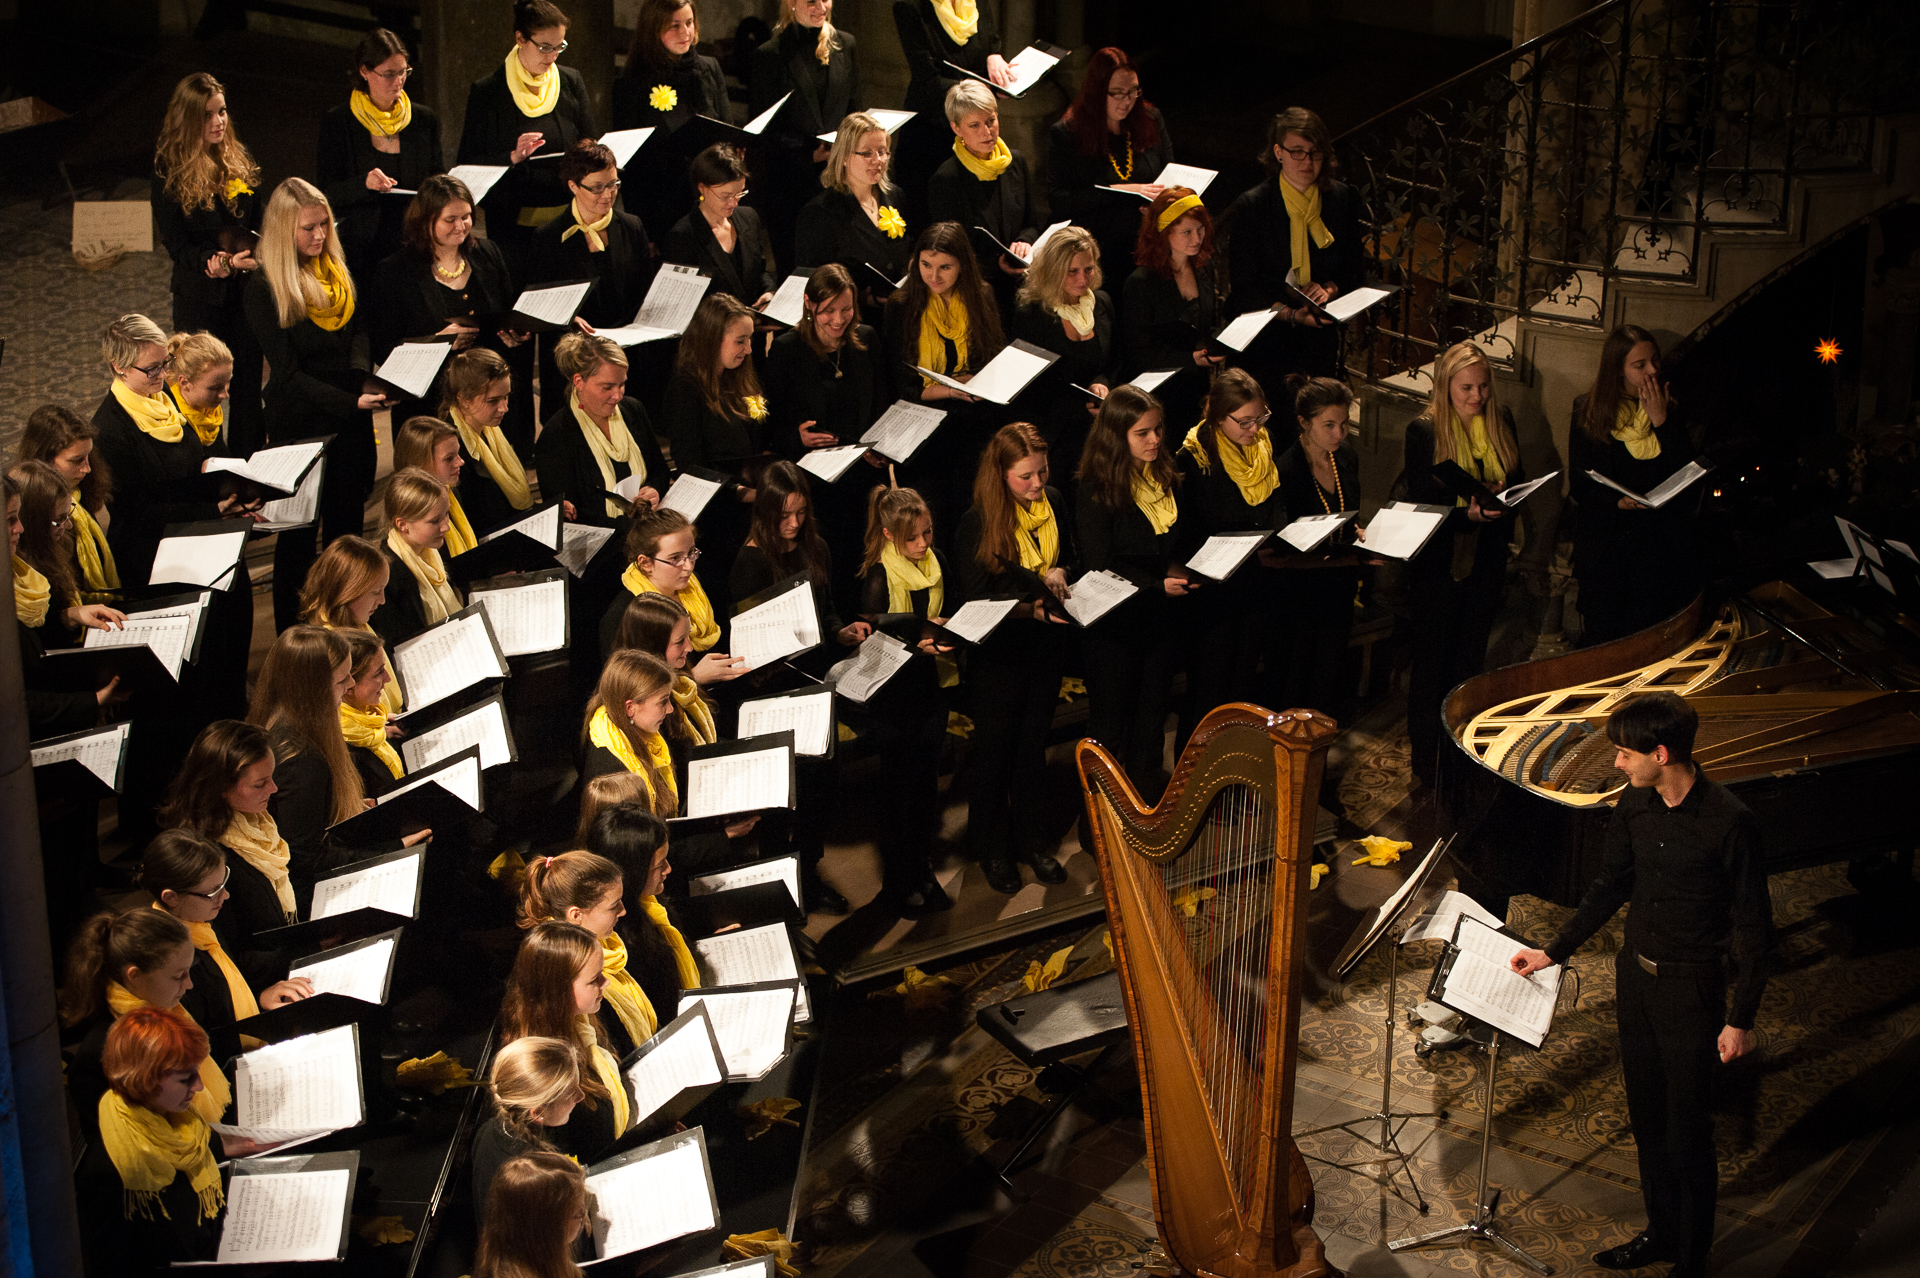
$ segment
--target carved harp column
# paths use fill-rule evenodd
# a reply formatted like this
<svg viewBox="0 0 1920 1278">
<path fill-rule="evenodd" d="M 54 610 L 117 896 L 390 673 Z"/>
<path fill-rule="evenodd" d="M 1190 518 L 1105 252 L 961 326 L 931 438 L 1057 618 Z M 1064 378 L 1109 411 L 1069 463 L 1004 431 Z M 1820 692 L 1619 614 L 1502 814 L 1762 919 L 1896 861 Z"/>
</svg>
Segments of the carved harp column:
<svg viewBox="0 0 1920 1278">
<path fill-rule="evenodd" d="M 1160 805 L 1147 809 L 1111 755 L 1093 741 L 1081 741 L 1076 753 L 1107 902 L 1114 951 L 1127 1003 L 1143 1097 L 1148 1163 L 1161 1242 L 1170 1257 L 1195 1278 L 1316 1278 L 1329 1272 L 1312 1220 L 1313 1185 L 1290 1133 L 1297 1052 L 1304 908 L 1319 784 L 1334 722 L 1315 711 L 1276 713 L 1236 703 L 1208 713 L 1184 751 Z"/>
</svg>

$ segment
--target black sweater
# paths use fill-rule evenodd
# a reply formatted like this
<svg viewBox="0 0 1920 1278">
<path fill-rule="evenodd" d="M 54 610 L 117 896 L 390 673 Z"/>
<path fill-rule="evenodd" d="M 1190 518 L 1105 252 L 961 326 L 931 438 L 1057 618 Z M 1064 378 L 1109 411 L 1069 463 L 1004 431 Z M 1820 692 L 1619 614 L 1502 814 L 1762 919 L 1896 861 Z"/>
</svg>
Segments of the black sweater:
<svg viewBox="0 0 1920 1278">
<path fill-rule="evenodd" d="M 540 132 L 545 140 L 535 154 L 568 149 L 579 139 L 599 136 L 583 74 L 569 66 L 554 64 L 562 79 L 556 106 L 544 115 L 529 117 L 514 103 L 503 64 L 471 83 L 457 156 L 458 164 L 508 165 L 517 140 L 522 133 Z M 571 197 L 554 160 L 515 164 L 482 202 L 491 217 L 497 216 L 516 223 L 521 209 L 565 205 Z"/>
<path fill-rule="evenodd" d="M 1083 152 L 1065 117 L 1049 126 L 1049 194 L 1052 219 L 1067 219 L 1093 233 L 1102 250 L 1102 264 L 1109 280 L 1118 279 L 1133 263 L 1133 250 L 1148 202 L 1131 193 L 1097 189 L 1121 183 L 1150 184 L 1175 156 L 1165 120 L 1157 108 L 1146 104 L 1140 110 L 1151 118 L 1157 137 L 1151 148 L 1131 143 L 1132 166 L 1128 177 L 1129 134 L 1101 133 L 1106 144 L 1091 155 Z"/>
<path fill-rule="evenodd" d="M 938 117 L 942 113 L 946 91 L 963 78 L 946 64 L 950 62 L 984 77 L 987 72 L 987 58 L 1002 51 L 992 5 L 979 5 L 976 32 L 964 45 L 956 45 L 942 27 L 929 0 L 895 0 L 893 7 L 895 25 L 911 76 L 904 104 L 906 109 Z"/>
<path fill-rule="evenodd" d="M 265 198 L 260 192 L 245 192 L 230 204 L 225 198 L 216 198 L 211 206 L 187 213 L 178 200 L 165 193 L 163 180 L 155 180 L 152 205 L 156 231 L 172 262 L 170 292 L 200 307 L 221 308 L 237 304 L 246 289 L 248 274 L 236 271 L 221 279 L 206 275 L 207 260 L 220 251 L 233 252 L 252 244 L 245 232 L 258 232 Z"/>
<path fill-rule="evenodd" d="M 871 326 L 857 325 L 850 336 L 864 345 L 863 350 L 846 340 L 833 355 L 819 356 L 798 331 L 788 331 L 775 338 L 761 375 L 771 412 L 769 440 L 775 451 L 794 461 L 809 450 L 799 441 L 799 425 L 811 421 L 810 430 L 831 432 L 841 444 L 856 443 L 879 414 L 878 338 Z"/>
<path fill-rule="evenodd" d="M 584 231 L 562 239 L 575 224 L 570 213 L 564 213 L 533 234 L 526 276 L 529 286 L 562 280 L 592 280 L 594 284 L 579 309 L 579 316 L 594 327 L 617 327 L 632 323 L 657 270 L 653 261 L 653 249 L 639 218 L 616 208 L 604 233 L 606 248 L 593 253 Z"/>
<path fill-rule="evenodd" d="M 477 315 L 509 310 L 518 296 L 504 252 L 492 241 L 473 237 L 468 242 L 469 277 L 459 289 L 447 287 L 435 278 L 432 259 L 405 247 L 383 258 L 372 270 L 367 290 L 370 350 L 376 361 L 383 361 L 399 343 L 431 337 L 453 320 L 468 320 Z M 482 333 L 483 345 L 498 339 L 491 333 Z M 438 391 L 429 391 L 428 402 L 437 402 Z"/>
<path fill-rule="evenodd" d="M 1291 221 L 1276 177 L 1266 179 L 1237 198 L 1224 217 L 1231 240 L 1230 267 L 1231 308 L 1236 314 L 1269 308 L 1276 303 L 1291 303 L 1283 281 L 1291 267 Z M 1312 282 L 1336 284 L 1341 292 L 1348 292 L 1362 284 L 1364 263 L 1358 192 L 1339 181 L 1323 176 L 1318 184 L 1321 194 L 1321 219 L 1335 238 L 1324 249 L 1308 240 Z"/>
<path fill-rule="evenodd" d="M 374 192 L 366 186 L 367 173 L 377 167 L 401 189 L 417 190 L 426 178 L 445 171 L 439 118 L 431 108 L 413 100 L 410 123 L 398 136 L 399 153 L 377 151 L 367 128 L 353 117 L 349 103 L 336 104 L 323 116 L 318 130 L 315 181 L 329 200 L 351 268 L 358 270 L 400 249 L 402 221 L 412 197 Z"/>
<path fill-rule="evenodd" d="M 249 282 L 246 297 L 247 319 L 271 371 L 263 396 L 269 441 L 284 441 L 351 430 L 364 421 L 356 404 L 370 364 L 370 338 L 358 298 L 354 316 L 337 330 L 327 331 L 303 316 L 290 328 L 281 328 L 272 291 L 263 275 Z"/>
<path fill-rule="evenodd" d="M 1194 367 L 1192 355 L 1220 328 L 1220 304 L 1212 261 L 1195 273 L 1198 295 L 1190 301 L 1181 295 L 1177 282 L 1144 266 L 1136 267 L 1124 282 L 1122 320 L 1122 365 L 1128 377 L 1156 369 Z"/>
<path fill-rule="evenodd" d="M 640 217 L 653 241 L 659 242 L 695 201 L 687 175 L 690 156 L 671 137 L 697 114 L 725 122 L 730 119 L 725 76 L 716 59 L 691 52 L 668 67 L 654 67 L 631 61 L 611 89 L 611 109 L 615 129 L 654 127 L 657 131 L 636 153 L 623 173 L 626 206 Z M 670 110 L 657 109 L 649 100 L 653 88 L 663 86 L 673 90 L 676 105 Z"/>
<path fill-rule="evenodd" d="M 995 180 L 981 181 L 952 154 L 935 171 L 929 183 L 929 214 L 932 221 L 955 221 L 967 231 L 983 277 L 993 283 L 1008 277 L 998 266 L 1004 246 L 1033 241 L 1039 234 L 1033 202 L 1033 183 L 1027 160 L 1019 151 L 1013 151 L 1011 162 Z"/>
<path fill-rule="evenodd" d="M 775 288 L 774 261 L 759 215 L 753 208 L 741 204 L 732 215 L 736 243 L 731 254 L 720 246 L 712 226 L 696 208 L 680 218 L 668 233 L 661 248 L 665 262 L 696 267 L 710 276 L 713 282 L 709 292 L 729 293 L 751 307 Z"/>
<path fill-rule="evenodd" d="M 210 453 L 190 426 L 183 427 L 180 440 L 167 444 L 140 430 L 109 389 L 92 417 L 101 457 L 115 479 L 108 538 L 122 582 L 129 586 L 147 585 L 157 547 L 167 524 L 219 519 L 220 475 L 203 474 L 201 468 Z"/>
<path fill-rule="evenodd" d="M 549 417 L 536 445 L 534 462 L 539 474 L 543 501 L 572 501 L 578 523 L 612 528 L 618 522 L 606 513 L 606 487 L 597 462 L 564 392 L 558 397 L 559 409 Z M 664 495 L 669 484 L 668 471 L 647 412 L 637 399 L 629 397 L 621 401 L 620 414 L 643 457 L 647 484 Z M 634 473 L 629 463 L 613 462 L 616 482 Z"/>
<path fill-rule="evenodd" d="M 795 236 L 795 269 L 804 272 L 834 262 L 848 269 L 858 291 L 884 296 L 890 291 L 880 277 L 896 281 L 907 271 L 913 238 L 910 229 L 893 238 L 874 223 L 851 193 L 824 189 L 801 209 Z M 881 195 L 881 205 L 888 206 L 896 197 Z"/>
</svg>

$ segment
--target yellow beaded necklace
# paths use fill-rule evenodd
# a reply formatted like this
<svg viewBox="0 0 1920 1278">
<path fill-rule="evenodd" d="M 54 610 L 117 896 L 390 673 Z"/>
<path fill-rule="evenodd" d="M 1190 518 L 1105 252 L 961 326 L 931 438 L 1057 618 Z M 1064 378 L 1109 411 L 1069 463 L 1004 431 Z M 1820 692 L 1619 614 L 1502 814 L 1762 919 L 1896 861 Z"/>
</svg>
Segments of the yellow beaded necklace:
<svg viewBox="0 0 1920 1278">
<path fill-rule="evenodd" d="M 1134 168 L 1134 158 L 1130 131 L 1123 130 L 1123 135 L 1126 140 L 1126 147 L 1127 157 L 1125 171 L 1121 169 L 1109 150 L 1109 162 L 1119 181 L 1126 182 L 1131 180 Z"/>
<path fill-rule="evenodd" d="M 1329 450 L 1327 457 L 1333 473 L 1336 496 L 1340 504 L 1337 508 L 1328 505 L 1322 488 L 1316 477 L 1312 477 L 1315 490 L 1326 514 L 1338 513 L 1347 509 L 1344 497 L 1343 486 L 1340 479 L 1335 454 Z"/>
</svg>

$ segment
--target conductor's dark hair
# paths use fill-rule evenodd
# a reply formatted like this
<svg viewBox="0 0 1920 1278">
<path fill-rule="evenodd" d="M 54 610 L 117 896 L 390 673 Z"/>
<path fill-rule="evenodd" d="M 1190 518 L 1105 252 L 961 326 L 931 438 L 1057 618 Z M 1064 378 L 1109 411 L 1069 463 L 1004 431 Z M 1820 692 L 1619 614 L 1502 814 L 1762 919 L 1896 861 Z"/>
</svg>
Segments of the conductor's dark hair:
<svg viewBox="0 0 1920 1278">
<path fill-rule="evenodd" d="M 411 64 L 412 58 L 410 51 L 399 35 L 383 27 L 376 27 L 366 33 L 355 47 L 348 69 L 349 81 L 355 89 L 365 89 L 362 70 L 371 70 L 396 55 L 406 57 Z"/>
<path fill-rule="evenodd" d="M 536 32 L 554 27 L 569 28 L 571 24 L 570 18 L 551 0 L 518 0 L 514 5 L 514 32 L 531 40 Z"/>
<path fill-rule="evenodd" d="M 1690 764 L 1699 721 L 1698 712 L 1680 696 L 1669 691 L 1657 691 L 1634 698 L 1612 712 L 1606 726 L 1607 737 L 1614 745 L 1643 754 L 1651 754 L 1659 746 L 1667 747 L 1670 764 Z"/>
<path fill-rule="evenodd" d="M 590 177 L 616 165 L 616 157 L 609 147 L 593 139 L 581 139 L 568 148 L 561 156 L 557 167 L 560 180 L 578 185 Z"/>
</svg>

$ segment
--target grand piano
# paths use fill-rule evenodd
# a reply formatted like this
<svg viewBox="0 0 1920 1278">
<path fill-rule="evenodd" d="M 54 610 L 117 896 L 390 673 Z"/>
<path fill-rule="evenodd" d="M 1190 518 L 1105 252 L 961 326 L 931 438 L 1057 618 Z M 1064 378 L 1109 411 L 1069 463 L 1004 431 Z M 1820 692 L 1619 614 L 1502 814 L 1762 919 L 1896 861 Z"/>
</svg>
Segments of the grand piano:
<svg viewBox="0 0 1920 1278">
<path fill-rule="evenodd" d="M 1574 906 L 1602 867 L 1607 822 L 1624 781 L 1603 726 L 1612 708 L 1640 693 L 1667 689 L 1687 699 L 1701 714 L 1694 758 L 1708 776 L 1728 786 L 1760 819 L 1769 873 L 1914 846 L 1917 828 L 1907 804 L 1920 774 L 1920 635 L 1911 619 L 1853 593 L 1872 588 L 1851 582 L 1807 584 L 1818 598 L 1777 580 L 1731 598 L 1702 597 L 1661 624 L 1608 644 L 1483 673 L 1456 686 L 1442 708 L 1448 743 L 1441 752 L 1438 786 L 1441 808 L 1456 825 L 1455 857 L 1483 901 L 1523 893 Z"/>
</svg>

